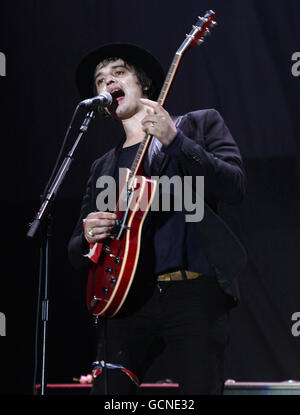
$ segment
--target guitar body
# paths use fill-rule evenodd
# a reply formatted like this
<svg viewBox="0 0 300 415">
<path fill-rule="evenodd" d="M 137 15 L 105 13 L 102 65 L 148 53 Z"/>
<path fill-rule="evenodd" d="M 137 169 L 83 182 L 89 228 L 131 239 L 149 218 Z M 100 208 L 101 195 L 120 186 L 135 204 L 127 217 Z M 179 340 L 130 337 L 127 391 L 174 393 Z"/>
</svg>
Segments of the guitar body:
<svg viewBox="0 0 300 415">
<path fill-rule="evenodd" d="M 94 316 L 113 317 L 121 308 L 126 298 L 133 281 L 138 262 L 141 240 L 142 227 L 156 190 L 156 181 L 150 179 L 144 176 L 137 176 L 133 188 L 132 197 L 129 204 L 127 196 L 127 179 L 130 171 L 127 168 L 127 173 L 121 183 L 120 188 L 120 194 L 117 206 L 116 214 L 119 221 L 127 213 L 126 228 L 108 238 L 103 243 L 102 250 L 97 264 L 93 264 L 89 272 L 87 287 L 87 307 Z"/>
</svg>

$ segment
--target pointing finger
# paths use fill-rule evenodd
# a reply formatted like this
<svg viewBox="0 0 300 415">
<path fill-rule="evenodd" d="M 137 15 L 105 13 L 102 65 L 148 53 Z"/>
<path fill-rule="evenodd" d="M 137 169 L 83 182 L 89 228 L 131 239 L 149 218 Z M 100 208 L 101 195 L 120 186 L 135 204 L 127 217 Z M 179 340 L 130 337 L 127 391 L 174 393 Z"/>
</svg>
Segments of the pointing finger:
<svg viewBox="0 0 300 415">
<path fill-rule="evenodd" d="M 144 105 L 148 105 L 149 107 L 153 108 L 154 112 L 155 113 L 162 112 L 164 111 L 162 107 L 159 103 L 148 99 L 142 98 L 140 98 L 140 100 Z"/>
</svg>

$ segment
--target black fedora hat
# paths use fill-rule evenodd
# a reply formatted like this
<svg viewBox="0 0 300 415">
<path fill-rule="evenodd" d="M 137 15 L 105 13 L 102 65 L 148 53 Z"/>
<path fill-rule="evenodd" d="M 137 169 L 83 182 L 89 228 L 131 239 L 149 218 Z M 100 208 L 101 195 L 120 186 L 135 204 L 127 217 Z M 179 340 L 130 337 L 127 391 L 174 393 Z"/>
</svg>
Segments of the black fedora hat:
<svg viewBox="0 0 300 415">
<path fill-rule="evenodd" d="M 153 82 L 155 90 L 156 97 L 157 99 L 165 79 L 165 73 L 159 61 L 147 50 L 134 44 L 126 43 L 110 43 L 102 46 L 88 53 L 81 61 L 78 66 L 76 73 L 76 83 L 80 96 L 84 99 L 92 97 L 94 94 L 93 90 L 94 82 L 94 72 L 97 65 L 106 58 L 114 57 L 123 59 L 128 63 L 137 66 L 143 70 Z"/>
</svg>

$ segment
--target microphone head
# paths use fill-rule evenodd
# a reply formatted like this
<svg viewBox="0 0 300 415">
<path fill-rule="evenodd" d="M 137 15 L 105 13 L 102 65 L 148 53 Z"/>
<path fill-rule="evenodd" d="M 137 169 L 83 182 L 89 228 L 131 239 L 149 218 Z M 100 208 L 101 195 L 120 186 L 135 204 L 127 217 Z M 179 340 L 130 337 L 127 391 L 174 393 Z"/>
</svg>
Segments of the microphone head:
<svg viewBox="0 0 300 415">
<path fill-rule="evenodd" d="M 80 102 L 79 105 L 89 107 L 94 106 L 104 107 L 109 106 L 112 104 L 113 100 L 111 94 L 107 92 L 104 92 L 92 98 L 87 99 Z"/>
<path fill-rule="evenodd" d="M 103 103 L 106 105 L 104 106 L 109 106 L 111 105 L 113 100 L 111 95 L 108 91 L 104 92 L 100 94 L 99 95 L 99 96 L 104 98 Z"/>
</svg>

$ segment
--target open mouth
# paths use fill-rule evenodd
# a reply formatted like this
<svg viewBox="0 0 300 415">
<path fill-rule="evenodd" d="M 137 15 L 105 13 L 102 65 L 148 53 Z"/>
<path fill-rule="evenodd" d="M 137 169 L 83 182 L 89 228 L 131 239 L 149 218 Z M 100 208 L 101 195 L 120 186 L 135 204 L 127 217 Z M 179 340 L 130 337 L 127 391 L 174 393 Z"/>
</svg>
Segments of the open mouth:
<svg viewBox="0 0 300 415">
<path fill-rule="evenodd" d="M 113 100 L 113 102 L 118 102 L 118 103 L 124 99 L 125 94 L 122 89 L 118 88 L 117 88 L 115 89 L 114 89 L 110 92 Z"/>
</svg>

